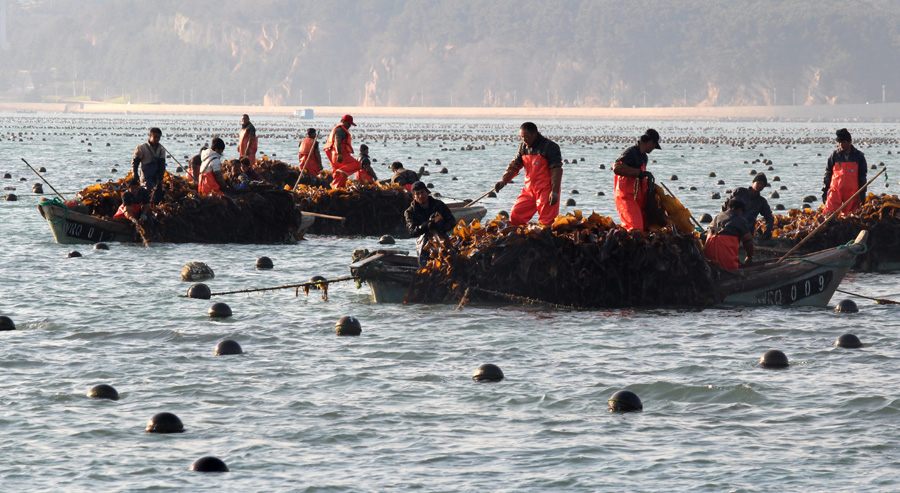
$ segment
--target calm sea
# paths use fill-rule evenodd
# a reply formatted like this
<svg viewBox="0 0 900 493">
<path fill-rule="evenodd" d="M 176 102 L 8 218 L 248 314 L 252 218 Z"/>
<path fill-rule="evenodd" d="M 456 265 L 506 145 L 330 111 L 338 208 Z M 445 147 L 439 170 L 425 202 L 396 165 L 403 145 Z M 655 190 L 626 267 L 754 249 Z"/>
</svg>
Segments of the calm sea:
<svg viewBox="0 0 900 493">
<path fill-rule="evenodd" d="M 165 146 L 181 161 L 215 133 L 227 136 L 227 157 L 233 157 L 240 118 L 0 115 L 0 177 L 0 187 L 16 187 L 19 202 L 0 201 L 0 315 L 10 316 L 21 330 L 0 333 L 0 490 L 89 491 L 548 491 L 812 491 L 900 490 L 900 356 L 898 307 L 857 299 L 859 314 L 835 314 L 831 309 L 775 308 L 652 309 L 575 312 L 516 306 L 410 306 L 373 304 L 365 285 L 333 284 L 327 301 L 290 290 L 225 296 L 208 301 L 182 298 L 190 284 L 180 281 L 180 268 L 189 261 L 204 261 L 214 269 L 213 292 L 346 276 L 352 250 L 377 247 L 377 238 L 310 237 L 297 245 L 110 245 L 110 251 L 56 244 L 30 193 L 37 178 L 19 158 L 47 169 L 46 179 L 68 198 L 95 181 L 124 177 L 133 151 L 151 125 L 163 127 Z M 818 195 L 830 143 L 804 143 L 806 138 L 830 138 L 839 125 L 810 123 L 573 122 L 537 121 L 544 134 L 561 140 L 566 165 L 563 199 L 575 198 L 575 208 L 614 216 L 610 165 L 630 140 L 652 124 L 663 135 L 663 149 L 652 153 L 650 168 L 696 215 L 715 212 L 721 202 L 710 195 L 750 183 L 750 169 L 766 170 L 756 159 L 772 159 L 769 179 L 782 196 L 769 202 L 796 208 L 804 195 Z M 451 120 L 380 121 L 359 121 L 357 143 L 365 132 L 380 178 L 394 159 L 415 170 L 427 162 L 436 191 L 447 197 L 474 198 L 490 188 L 515 153 L 519 122 Z M 334 122 L 259 118 L 260 152 L 295 161 L 298 137 L 310 125 L 326 133 Z M 900 300 L 896 274 L 849 274 L 841 289 Z M 162 410 L 178 414 L 187 430 L 182 435 L 145 434 L 147 419 Z M 609 414 L 606 400 L 619 389 L 634 390 L 644 402 L 643 413 Z M 871 164 L 896 165 L 900 143 L 861 145 Z M 851 124 L 855 139 L 898 137 L 897 126 L 882 124 Z M 224 459 L 231 473 L 203 474 L 188 471 L 193 461 L 208 454 Z M 333 323 L 344 314 L 360 318 L 364 332 L 356 338 L 336 338 Z M 778 371 L 757 368 L 759 357 L 769 348 L 785 351 L 792 367 Z M 507 378 L 499 383 L 473 383 L 471 374 L 482 363 L 499 364 Z M 672 138 L 754 138 L 754 145 L 672 143 Z M 518 188 L 510 185 L 497 198 L 483 200 L 491 215 L 512 205 Z M 111 383 L 122 396 L 118 402 L 85 398 L 92 385 Z M 847 331 L 857 334 L 866 346 L 858 351 L 835 348 L 832 341 Z M 215 344 L 228 337 L 239 341 L 246 354 L 215 357 Z M 235 314 L 222 322 L 205 316 L 212 301 L 228 302 Z M 274 260 L 275 270 L 256 271 L 254 261 L 265 254 Z M 898 175 L 890 171 L 887 192 L 896 192 Z M 412 240 L 400 240 L 399 247 L 414 250 Z M 485 150 L 458 151 L 469 143 Z M 85 256 L 65 258 L 75 248 Z"/>
</svg>

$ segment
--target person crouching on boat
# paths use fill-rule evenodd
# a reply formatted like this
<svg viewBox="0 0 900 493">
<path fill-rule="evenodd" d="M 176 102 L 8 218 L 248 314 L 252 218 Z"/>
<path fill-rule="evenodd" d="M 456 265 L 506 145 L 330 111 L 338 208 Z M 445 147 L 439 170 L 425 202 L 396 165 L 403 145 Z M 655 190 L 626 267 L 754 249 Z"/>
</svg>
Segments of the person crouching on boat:
<svg viewBox="0 0 900 493">
<path fill-rule="evenodd" d="M 531 220 L 535 213 L 539 213 L 539 223 L 546 225 L 552 224 L 559 212 L 559 203 L 561 180 L 563 174 L 561 153 L 559 145 L 541 135 L 534 123 L 525 121 L 520 127 L 520 136 L 522 140 L 517 155 L 509 164 L 502 178 L 494 185 L 494 190 L 498 192 L 504 187 L 524 168 L 525 172 L 525 184 L 510 213 L 510 223 L 515 226 L 525 224 Z"/>
<path fill-rule="evenodd" d="M 444 237 L 448 231 L 452 230 L 456 223 L 454 216 L 448 207 L 441 201 L 430 196 L 430 192 L 425 183 L 418 181 L 412 185 L 413 202 L 404 213 L 406 225 L 410 236 L 415 237 L 418 257 L 420 266 L 424 266 L 430 258 L 424 247 L 433 236 Z"/>
<path fill-rule="evenodd" d="M 212 139 L 211 148 L 201 152 L 201 157 L 200 178 L 198 188 L 199 194 L 216 194 L 220 195 L 224 194 L 225 184 L 221 159 L 225 146 L 223 140 L 219 137 Z"/>
<path fill-rule="evenodd" d="M 745 205 L 741 200 L 733 199 L 728 202 L 726 211 L 718 214 L 709 227 L 704 252 L 708 259 L 717 263 L 727 270 L 737 270 L 740 266 L 738 256 L 739 244 L 743 244 L 746 254 L 748 263 L 753 261 L 754 247 L 750 226 L 743 216 Z"/>
<path fill-rule="evenodd" d="M 758 215 L 762 215 L 765 220 L 766 225 L 766 229 L 762 237 L 765 240 L 771 239 L 774 228 L 774 216 L 767 201 L 761 194 L 767 184 L 767 176 L 763 173 L 759 173 L 753 178 L 752 185 L 748 188 L 740 187 L 734 190 L 729 199 L 724 202 L 721 209 L 722 212 L 726 212 L 728 203 L 733 199 L 737 199 L 743 202 L 745 206 L 743 216 L 750 226 L 752 231 L 755 227 Z"/>
<path fill-rule="evenodd" d="M 404 169 L 403 165 L 400 161 L 395 161 L 391 164 L 390 168 L 394 175 L 388 180 L 383 180 L 382 183 L 389 183 L 393 185 L 398 185 L 404 188 L 409 192 L 412 192 L 412 185 L 417 181 L 419 181 L 419 174 L 412 170 Z"/>
<path fill-rule="evenodd" d="M 154 190 L 154 194 L 161 200 L 162 193 L 161 188 L 166 169 L 166 152 L 164 148 L 160 143 L 162 133 L 160 128 L 154 127 L 149 130 L 148 142 L 138 145 L 135 149 L 132 164 L 132 175 L 136 178 L 140 178 L 141 184 L 148 190 Z"/>
<path fill-rule="evenodd" d="M 841 205 L 857 192 L 860 188 L 864 187 L 867 181 L 867 162 L 863 153 L 853 146 L 851 134 L 845 127 L 836 131 L 836 139 L 839 149 L 832 152 L 827 161 L 822 198 L 825 205 L 824 213 L 829 214 L 839 209 Z M 842 216 L 858 211 L 861 203 L 860 196 L 864 196 L 865 190 L 860 195 L 856 197 L 841 211 Z"/>
<path fill-rule="evenodd" d="M 128 183 L 128 190 L 122 194 L 122 203 L 113 217 L 115 219 L 135 221 L 146 219 L 151 211 L 151 200 L 149 192 L 145 189 L 141 187 L 141 181 L 137 178 L 132 178 Z"/>
<path fill-rule="evenodd" d="M 661 149 L 659 143 L 660 137 L 656 129 L 647 129 L 635 145 L 626 149 L 613 165 L 615 205 L 622 227 L 629 231 L 633 229 L 644 230 L 648 228 L 647 219 L 645 211 L 649 188 L 649 181 L 653 181 L 653 175 L 646 170 L 649 154 L 655 149 Z"/>
<path fill-rule="evenodd" d="M 377 181 L 377 176 L 371 165 L 371 161 L 368 153 L 370 148 L 365 144 L 361 144 L 359 147 L 359 153 L 360 169 L 356 174 L 356 179 L 360 180 Z"/>
</svg>

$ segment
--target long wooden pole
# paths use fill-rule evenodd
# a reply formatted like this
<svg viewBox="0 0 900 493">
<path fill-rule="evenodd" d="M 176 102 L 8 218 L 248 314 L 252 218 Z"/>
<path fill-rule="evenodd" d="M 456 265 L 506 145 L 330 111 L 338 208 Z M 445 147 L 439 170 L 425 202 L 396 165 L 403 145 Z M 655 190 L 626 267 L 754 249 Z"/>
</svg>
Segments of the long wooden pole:
<svg viewBox="0 0 900 493">
<path fill-rule="evenodd" d="M 64 201 L 66 200 L 42 175 L 36 170 L 23 158 L 20 159 L 45 183 Z"/>
<path fill-rule="evenodd" d="M 301 215 L 329 219 L 345 221 L 347 217 L 328 215 L 317 213 L 305 211 L 301 211 Z"/>
<path fill-rule="evenodd" d="M 482 195 L 481 196 L 465 205 L 463 208 L 467 208 L 479 201 L 494 191 L 493 188 L 492 189 Z"/>
<path fill-rule="evenodd" d="M 880 171 L 865 184 L 861 187 L 835 211 L 830 214 L 822 224 L 821 224 L 796 245 L 792 248 L 782 257 L 775 263 L 780 263 L 790 256 L 795 251 L 800 248 L 803 244 L 817 233 L 846 207 L 854 199 L 865 189 L 879 176 L 886 171 L 886 167 Z"/>
</svg>

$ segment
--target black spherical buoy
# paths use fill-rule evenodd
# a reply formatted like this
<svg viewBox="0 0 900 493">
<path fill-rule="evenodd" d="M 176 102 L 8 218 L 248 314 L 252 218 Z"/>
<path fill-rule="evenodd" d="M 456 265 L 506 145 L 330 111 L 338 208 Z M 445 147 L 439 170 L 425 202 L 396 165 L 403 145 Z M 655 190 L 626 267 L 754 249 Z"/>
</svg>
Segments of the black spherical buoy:
<svg viewBox="0 0 900 493">
<path fill-rule="evenodd" d="M 504 210 L 502 210 L 497 213 L 497 217 L 503 220 L 509 220 L 509 216 L 510 217 L 508 212 Z"/>
<path fill-rule="evenodd" d="M 702 223 L 711 223 L 713 219 L 711 215 L 707 213 L 703 213 L 705 214 L 702 214 L 699 220 Z"/>
<path fill-rule="evenodd" d="M 338 336 L 359 336 L 361 333 L 361 323 L 355 317 L 349 316 L 344 316 L 339 319 L 335 325 L 335 331 Z"/>
<path fill-rule="evenodd" d="M 494 191 L 490 191 L 486 197 L 493 198 L 497 197 L 496 193 Z"/>
<path fill-rule="evenodd" d="M 93 248 L 96 250 L 109 250 L 109 246 L 107 244 L 103 243 L 96 243 Z"/>
<path fill-rule="evenodd" d="M 390 235 L 383 235 L 379 240 L 379 244 L 395 244 L 395 239 Z"/>
<path fill-rule="evenodd" d="M 677 181 L 678 179 L 677 175 L 674 175 L 674 174 L 670 176 L 670 180 L 673 181 Z"/>
<path fill-rule="evenodd" d="M 215 457 L 207 456 L 196 460 L 191 466 L 190 470 L 198 472 L 229 472 L 227 465 L 221 460 Z"/>
<path fill-rule="evenodd" d="M 596 194 L 596 196 L 605 196 L 605 193 L 602 191 L 598 191 Z"/>
<path fill-rule="evenodd" d="M 576 205 L 576 201 L 574 199 L 568 198 L 565 205 L 568 206 L 574 206 Z"/>
<path fill-rule="evenodd" d="M 76 251 L 72 251 L 67 254 L 67 258 L 75 258 L 82 257 L 82 255 L 80 252 Z"/>
<path fill-rule="evenodd" d="M 269 257 L 263 256 L 258 258 L 255 265 L 256 269 L 265 270 L 269 269 L 273 269 L 274 265 L 272 260 Z"/>
<path fill-rule="evenodd" d="M 224 318 L 232 316 L 232 311 L 230 307 L 226 304 L 221 302 L 217 302 L 210 307 L 208 311 L 208 315 L 213 318 Z"/>
<path fill-rule="evenodd" d="M 13 321 L 9 317 L 5 316 L 0 316 L 0 331 L 5 331 L 16 330 L 16 327 Z"/>
<path fill-rule="evenodd" d="M 775 199 L 780 198 L 780 194 L 776 191 L 772 191 L 769 196 L 771 198 Z"/>
<path fill-rule="evenodd" d="M 715 177 L 717 176 L 715 172 L 710 172 L 708 176 L 711 177 Z"/>
<path fill-rule="evenodd" d="M 579 191 L 574 189 L 570 191 L 570 194 L 579 194 Z"/>
<path fill-rule="evenodd" d="M 641 411 L 643 407 L 641 399 L 633 392 L 626 390 L 621 390 L 614 393 L 608 402 L 610 412 L 626 412 Z"/>
<path fill-rule="evenodd" d="M 215 355 L 233 355 L 242 354 L 243 352 L 240 344 L 235 341 L 230 339 L 226 339 L 217 344 L 215 351 Z"/>
<path fill-rule="evenodd" d="M 848 298 L 837 303 L 834 310 L 835 312 L 846 313 L 857 313 L 859 310 L 856 303 Z"/>
<path fill-rule="evenodd" d="M 473 380 L 477 382 L 500 382 L 504 377 L 502 370 L 496 365 L 488 363 L 480 366 L 476 369 L 472 377 Z"/>
<path fill-rule="evenodd" d="M 805 203 L 812 203 L 816 201 L 817 201 L 817 197 L 812 195 L 807 195 L 809 196 L 804 196 L 802 200 Z"/>
<path fill-rule="evenodd" d="M 711 194 L 710 198 L 716 200 L 721 198 L 721 195 L 717 192 L 713 192 L 715 193 Z"/>
<path fill-rule="evenodd" d="M 196 283 L 189 288 L 187 295 L 189 298 L 200 299 L 211 299 L 211 290 L 206 284 L 202 283 Z"/>
<path fill-rule="evenodd" d="M 146 428 L 146 433 L 180 433 L 184 432 L 183 422 L 174 414 L 167 412 L 161 412 L 152 416 L 148 422 Z"/>
<path fill-rule="evenodd" d="M 782 204 L 776 204 L 774 208 L 774 210 L 785 210 L 785 206 Z"/>
<path fill-rule="evenodd" d="M 862 343 L 856 335 L 847 333 L 849 334 L 844 334 L 838 337 L 834 344 L 836 346 L 840 347 L 853 349 L 862 347 Z"/>
<path fill-rule="evenodd" d="M 311 282 L 318 283 L 312 286 L 311 285 L 311 289 L 322 289 L 322 284 L 318 284 L 327 280 L 324 277 L 320 276 L 314 276 L 308 281 Z"/>
<path fill-rule="evenodd" d="M 769 350 L 764 353 L 760 359 L 759 366 L 766 368 L 785 368 L 789 366 L 788 358 L 782 351 L 776 350 Z"/>
<path fill-rule="evenodd" d="M 5 196 L 5 200 L 8 201 L 17 201 L 18 199 L 17 195 L 15 194 L 9 194 Z"/>
<path fill-rule="evenodd" d="M 119 400 L 119 395 L 115 388 L 109 385 L 105 384 L 100 384 L 91 388 L 87 394 L 88 397 L 92 398 L 103 399 L 107 399 L 115 401 Z"/>
</svg>

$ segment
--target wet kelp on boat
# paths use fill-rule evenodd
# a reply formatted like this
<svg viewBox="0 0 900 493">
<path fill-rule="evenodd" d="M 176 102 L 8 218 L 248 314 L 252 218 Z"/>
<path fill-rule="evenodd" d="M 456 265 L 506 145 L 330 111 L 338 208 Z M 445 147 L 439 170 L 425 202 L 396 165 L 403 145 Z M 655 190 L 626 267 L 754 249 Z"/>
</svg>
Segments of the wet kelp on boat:
<svg viewBox="0 0 900 493">
<path fill-rule="evenodd" d="M 799 249 L 795 254 L 804 254 L 835 247 L 853 241 L 861 230 L 869 230 L 869 249 L 866 254 L 858 256 L 854 269 L 868 271 L 877 270 L 880 264 L 900 262 L 900 202 L 897 195 L 876 195 L 869 193 L 859 211 L 851 215 L 835 217 Z M 773 233 L 773 243 L 783 245 L 782 249 L 788 249 L 803 240 L 816 228 L 823 223 L 827 216 L 818 211 L 792 209 L 785 215 L 776 215 Z M 761 219 L 757 224 L 758 231 L 764 228 L 764 223 Z"/>
<path fill-rule="evenodd" d="M 253 184 L 241 191 L 229 191 L 229 196 L 209 195 L 200 196 L 195 183 L 183 177 L 166 173 L 162 187 L 165 198 L 153 208 L 155 218 L 140 222 L 141 233 L 147 241 L 182 243 L 188 242 L 209 243 L 278 243 L 295 241 L 300 238 L 298 231 L 301 215 L 296 207 L 298 197 L 290 192 L 267 184 Z M 82 205 L 88 208 L 86 212 L 99 217 L 112 218 L 122 201 L 121 195 L 127 188 L 127 178 L 117 181 L 94 185 L 76 194 Z"/>
<path fill-rule="evenodd" d="M 302 210 L 347 218 L 343 221 L 327 220 L 317 220 L 310 229 L 310 233 L 321 234 L 348 235 L 366 235 L 373 236 L 398 233 L 398 229 L 405 231 L 403 214 L 412 202 L 411 195 L 399 186 L 383 185 L 371 182 L 353 181 L 344 189 L 327 189 L 319 187 L 299 186 L 296 191 L 299 196 L 299 205 Z"/>
<path fill-rule="evenodd" d="M 585 308 L 662 305 L 708 305 L 715 302 L 717 272 L 707 263 L 695 234 L 678 234 L 669 227 L 649 233 L 629 232 L 596 213 L 585 217 L 578 211 L 557 218 L 551 227 L 532 225 L 515 227 L 499 218 L 482 225 L 475 222 L 470 226 L 457 226 L 452 237 L 432 241 L 432 245 L 442 244 L 427 265 L 418 271 L 407 296 L 409 302 L 426 302 L 459 301 L 465 296 L 472 300 L 497 301 L 497 295 L 490 291 L 552 303 Z"/>
</svg>

